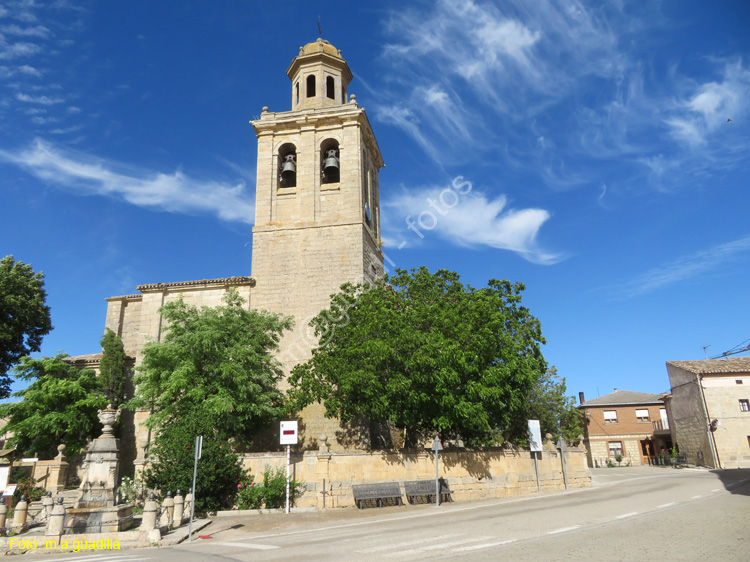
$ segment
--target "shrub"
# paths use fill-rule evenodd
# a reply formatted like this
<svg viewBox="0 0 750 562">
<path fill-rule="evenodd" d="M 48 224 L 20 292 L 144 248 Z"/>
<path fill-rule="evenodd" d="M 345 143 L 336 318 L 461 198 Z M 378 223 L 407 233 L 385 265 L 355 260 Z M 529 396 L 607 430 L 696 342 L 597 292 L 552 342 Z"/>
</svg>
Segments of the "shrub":
<svg viewBox="0 0 750 562">
<path fill-rule="evenodd" d="M 46 493 L 45 489 L 36 485 L 37 481 L 27 473 L 24 469 L 17 467 L 12 472 L 9 481 L 18 485 L 13 495 L 12 506 L 16 506 L 22 495 L 26 496 L 28 502 L 37 501 L 41 499 Z"/>
<path fill-rule="evenodd" d="M 208 426 L 209 422 L 198 415 L 194 415 L 167 426 L 159 432 L 148 454 L 155 461 L 143 472 L 143 480 L 147 488 L 158 491 L 162 499 L 168 490 L 174 493 L 179 489 L 185 494 L 192 489 L 194 458 L 195 435 L 203 435 L 202 458 L 198 461 L 195 497 L 195 511 L 206 512 L 232 508 L 244 472 L 238 455 L 234 453 L 228 440 L 215 434 L 214 429 Z"/>
<path fill-rule="evenodd" d="M 251 476 L 247 474 L 248 478 L 241 484 L 237 499 L 237 509 L 268 509 L 286 507 L 286 471 L 282 468 L 273 469 L 267 466 L 264 471 L 262 484 L 256 484 Z M 294 505 L 295 500 L 301 495 L 301 483 L 292 479 L 290 483 L 290 505 Z"/>
</svg>

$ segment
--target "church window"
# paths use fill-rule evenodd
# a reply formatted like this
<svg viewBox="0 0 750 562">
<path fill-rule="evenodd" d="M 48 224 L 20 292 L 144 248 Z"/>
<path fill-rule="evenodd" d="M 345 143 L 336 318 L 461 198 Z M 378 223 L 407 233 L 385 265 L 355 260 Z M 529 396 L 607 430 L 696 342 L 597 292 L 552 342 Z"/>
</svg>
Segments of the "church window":
<svg viewBox="0 0 750 562">
<path fill-rule="evenodd" d="M 331 99 L 335 99 L 335 84 L 334 79 L 331 75 L 326 78 L 326 91 L 327 97 Z"/>
<path fill-rule="evenodd" d="M 309 98 L 315 96 L 316 85 L 315 76 L 313 75 L 309 75 L 306 80 L 307 90 L 305 95 Z"/>
<path fill-rule="evenodd" d="M 299 83 L 298 81 L 295 85 L 295 104 L 299 104 L 299 94 L 300 90 L 299 87 Z"/>
<path fill-rule="evenodd" d="M 326 139 L 321 145 L 321 179 L 323 184 L 339 183 L 340 179 L 340 155 L 338 142 L 334 139 Z"/>
<path fill-rule="evenodd" d="M 279 148 L 278 159 L 278 175 L 279 187 L 283 188 L 296 187 L 296 174 L 297 170 L 296 153 L 296 148 L 291 142 L 283 145 Z"/>
</svg>

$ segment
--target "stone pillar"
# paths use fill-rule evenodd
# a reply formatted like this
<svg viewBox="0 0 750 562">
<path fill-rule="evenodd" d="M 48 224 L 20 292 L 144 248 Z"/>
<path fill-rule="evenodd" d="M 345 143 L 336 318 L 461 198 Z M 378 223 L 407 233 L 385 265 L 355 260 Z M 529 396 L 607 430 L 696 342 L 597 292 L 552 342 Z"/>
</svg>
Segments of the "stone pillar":
<svg viewBox="0 0 750 562">
<path fill-rule="evenodd" d="M 318 437 L 319 446 L 319 450 L 317 458 L 317 475 L 318 481 L 323 488 L 317 499 L 318 509 L 325 509 L 329 507 L 333 507 L 332 498 L 327 490 L 332 489 L 330 481 L 330 465 L 331 455 L 327 443 L 328 438 L 325 434 Z"/>
<path fill-rule="evenodd" d="M 193 496 L 191 492 L 188 492 L 185 497 L 184 508 L 183 510 L 185 518 L 190 518 L 193 502 Z"/>
<path fill-rule="evenodd" d="M 154 493 L 151 493 L 148 500 L 145 503 L 142 515 L 142 522 L 139 531 L 150 531 L 155 530 L 158 510 L 158 505 L 155 499 Z"/>
<path fill-rule="evenodd" d="M 162 504 L 163 513 L 159 523 L 161 526 L 170 527 L 173 521 L 174 505 L 174 499 L 172 498 L 171 491 L 167 491 L 167 496 Z"/>
<path fill-rule="evenodd" d="M 48 492 L 42 499 L 42 508 L 40 514 L 42 520 L 45 520 L 49 518 L 51 514 L 54 505 L 54 501 L 52 497 L 52 492 Z"/>
<path fill-rule="evenodd" d="M 173 526 L 177 527 L 181 526 L 183 521 L 184 507 L 184 499 L 182 495 L 180 490 L 178 490 L 174 499 L 174 507 Z"/>
<path fill-rule="evenodd" d="M 0 536 L 5 536 L 6 534 L 5 526 L 7 514 L 7 506 L 4 501 L 0 503 Z"/>
<path fill-rule="evenodd" d="M 53 463 L 48 467 L 49 473 L 45 488 L 50 492 L 56 493 L 64 489 L 66 484 L 70 465 L 68 463 L 64 453 L 66 449 L 66 444 L 60 444 L 57 448 L 58 454 L 53 461 Z"/>
<path fill-rule="evenodd" d="M 49 537 L 56 537 L 58 538 L 64 533 L 66 509 L 63 502 L 63 497 L 58 496 L 57 501 L 52 509 L 49 517 L 45 535 Z"/>
<path fill-rule="evenodd" d="M 28 504 L 25 495 L 22 495 L 20 501 L 15 505 L 12 527 L 12 531 L 17 534 L 23 532 L 27 529 L 26 522 L 27 518 Z"/>
</svg>

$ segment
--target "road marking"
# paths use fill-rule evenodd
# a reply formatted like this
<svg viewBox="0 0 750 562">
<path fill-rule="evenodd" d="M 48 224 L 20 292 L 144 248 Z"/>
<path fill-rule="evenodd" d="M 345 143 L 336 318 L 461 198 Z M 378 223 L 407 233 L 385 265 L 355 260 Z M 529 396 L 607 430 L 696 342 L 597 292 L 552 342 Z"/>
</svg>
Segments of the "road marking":
<svg viewBox="0 0 750 562">
<path fill-rule="evenodd" d="M 453 552 L 461 552 L 470 551 L 494 547 L 512 543 L 517 541 L 515 539 L 511 539 L 498 542 L 491 543 L 487 543 L 454 549 Z"/>
<path fill-rule="evenodd" d="M 566 527 L 554 530 L 546 533 L 547 535 L 551 535 L 556 534 L 567 532 L 580 528 L 580 525 L 573 525 L 575 526 Z"/>
<path fill-rule="evenodd" d="M 473 537 L 448 543 L 444 543 L 438 542 L 438 544 L 433 544 L 426 546 L 413 549 L 390 553 L 391 555 L 400 557 L 405 556 L 412 556 L 425 553 L 429 551 L 438 550 L 450 549 L 451 547 L 463 545 L 478 540 L 485 540 L 489 537 Z"/>
<path fill-rule="evenodd" d="M 392 542 L 384 546 L 380 546 L 364 550 L 356 551 L 362 553 L 386 551 L 406 547 L 412 547 L 419 544 L 430 543 L 448 538 L 456 537 L 461 535 L 441 535 L 441 537 L 430 537 L 398 543 L 394 543 Z"/>
<path fill-rule="evenodd" d="M 214 542 L 208 543 L 215 545 L 232 546 L 236 546 L 246 548 L 260 550 L 268 550 L 280 548 L 279 546 L 271 545 L 267 545 L 255 543 L 235 542 L 229 541 L 224 542 Z"/>
<path fill-rule="evenodd" d="M 677 502 L 671 502 L 669 503 L 668 503 L 657 506 L 658 509 L 660 509 L 673 506 L 674 504 L 675 506 Z"/>
<path fill-rule="evenodd" d="M 630 512 L 632 513 L 627 513 L 616 517 L 616 519 L 621 519 L 628 518 L 633 516 L 638 515 L 638 512 Z"/>
<path fill-rule="evenodd" d="M 698 499 L 702 497 L 701 495 L 697 495 L 695 496 L 694 496 L 690 499 Z"/>
<path fill-rule="evenodd" d="M 716 493 L 716 492 L 720 492 L 721 490 L 722 489 L 717 489 L 719 488 L 711 490 L 711 492 Z"/>
</svg>

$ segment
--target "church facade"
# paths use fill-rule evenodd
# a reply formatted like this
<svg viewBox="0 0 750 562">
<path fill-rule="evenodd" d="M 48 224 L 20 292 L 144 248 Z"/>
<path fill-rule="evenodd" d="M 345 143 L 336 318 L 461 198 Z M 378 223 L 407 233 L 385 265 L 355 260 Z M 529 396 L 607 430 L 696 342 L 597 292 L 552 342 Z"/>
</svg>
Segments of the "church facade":
<svg viewBox="0 0 750 562">
<path fill-rule="evenodd" d="M 255 217 L 253 235 L 251 275 L 195 281 L 156 283 L 137 286 L 137 294 L 109 297 L 105 326 L 122 338 L 126 352 L 139 364 L 146 341 L 160 341 L 166 327 L 158 309 L 168 302 L 178 299 L 195 306 L 217 306 L 228 289 L 236 289 L 251 307 L 295 317 L 295 327 L 282 338 L 278 356 L 287 375 L 295 365 L 308 360 L 317 341 L 307 323 L 330 304 L 330 297 L 344 282 L 368 282 L 383 275 L 383 257 L 380 240 L 379 169 L 385 165 L 365 112 L 347 92 L 352 74 L 340 51 L 325 40 L 320 39 L 301 48 L 286 72 L 291 81 L 292 102 L 290 111 L 272 112 L 265 106 L 259 119 L 250 122 L 258 138 Z M 313 446 L 318 438 L 325 434 L 332 449 L 346 446 L 335 439 L 340 424 L 324 418 L 322 405 L 313 405 L 301 413 L 303 446 Z M 123 443 L 132 442 L 136 447 L 123 449 L 123 461 L 142 465 L 151 436 L 143 424 L 148 412 L 137 412 L 123 435 Z"/>
</svg>

